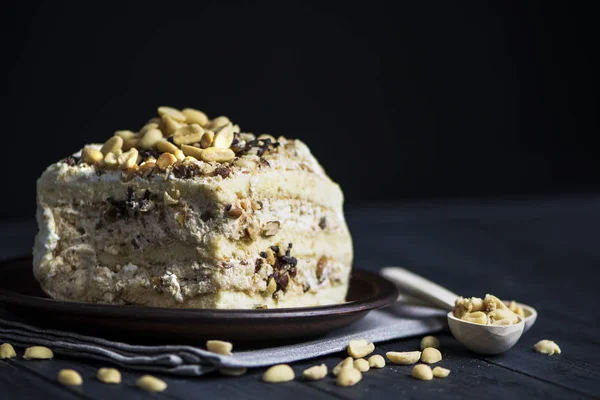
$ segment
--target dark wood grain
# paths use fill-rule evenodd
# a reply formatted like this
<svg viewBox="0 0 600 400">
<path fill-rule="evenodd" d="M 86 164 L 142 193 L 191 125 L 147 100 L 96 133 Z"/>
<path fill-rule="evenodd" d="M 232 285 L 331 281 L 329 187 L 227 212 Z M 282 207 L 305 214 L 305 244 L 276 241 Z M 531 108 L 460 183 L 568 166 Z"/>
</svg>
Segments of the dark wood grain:
<svg viewBox="0 0 600 400">
<path fill-rule="evenodd" d="M 510 352 L 495 357 L 482 357 L 465 350 L 448 333 L 440 334 L 444 359 L 439 364 L 452 370 L 449 378 L 427 382 L 416 381 L 410 377 L 411 366 L 390 366 L 365 373 L 363 381 L 351 388 L 338 388 L 331 376 L 319 382 L 306 382 L 299 378 L 304 368 L 323 362 L 332 368 L 344 357 L 342 353 L 293 364 L 298 380 L 284 384 L 266 384 L 259 381 L 263 370 L 254 370 L 239 378 L 226 378 L 215 374 L 193 379 L 163 377 L 169 384 L 167 391 L 153 397 L 166 399 L 234 398 L 238 399 L 333 398 L 355 399 L 394 398 L 465 398 L 472 397 L 498 399 L 542 398 L 600 398 L 600 364 L 600 308 L 596 307 L 600 277 L 597 269 L 600 264 L 600 199 L 588 198 L 469 203 L 411 205 L 348 210 L 348 221 L 354 237 L 357 264 L 375 271 L 385 265 L 400 265 L 434 280 L 460 294 L 481 296 L 488 292 L 507 299 L 515 299 L 538 308 L 539 318 L 535 325 Z M 140 399 L 147 396 L 133 385 L 140 373 L 123 370 L 124 384 L 116 386 L 104 385 L 94 379 L 97 363 L 70 359 L 57 359 L 49 362 L 30 362 L 19 360 L 0 362 L 0 384 L 14 397 L 79 399 L 83 398 Z M 30 222 L 1 226 L 0 231 L 0 259 L 28 252 L 35 227 Z M 55 382 L 58 370 L 66 367 L 78 369 L 84 377 L 84 387 L 77 389 L 65 388 Z M 531 346 L 540 339 L 554 339 L 563 349 L 562 355 L 546 356 L 534 352 Z M 420 337 L 378 344 L 376 352 L 417 349 Z"/>
</svg>

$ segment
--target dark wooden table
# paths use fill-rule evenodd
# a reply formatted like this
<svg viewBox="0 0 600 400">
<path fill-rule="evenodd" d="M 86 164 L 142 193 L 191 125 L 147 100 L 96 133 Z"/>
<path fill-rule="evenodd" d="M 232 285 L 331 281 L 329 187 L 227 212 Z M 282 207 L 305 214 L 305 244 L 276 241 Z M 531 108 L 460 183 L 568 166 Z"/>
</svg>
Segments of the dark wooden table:
<svg viewBox="0 0 600 400">
<path fill-rule="evenodd" d="M 348 218 L 355 242 L 356 266 L 376 270 L 385 265 L 400 265 L 411 269 L 459 293 L 482 296 L 487 292 L 509 299 L 515 299 L 538 308 L 539 316 L 537 323 L 512 350 L 503 355 L 490 357 L 478 356 L 462 348 L 448 333 L 440 334 L 444 359 L 441 364 L 453 371 L 445 380 L 417 381 L 410 377 L 411 366 L 392 366 L 367 372 L 359 384 L 351 388 L 338 388 L 330 377 L 318 382 L 305 382 L 300 378 L 286 384 L 266 384 L 259 381 L 263 370 L 253 370 L 240 378 L 228 378 L 215 375 L 192 379 L 162 377 L 170 385 L 165 392 L 152 396 L 167 399 L 247 398 L 252 399 L 312 398 L 460 398 L 471 397 L 507 399 L 532 398 L 600 398 L 600 313 L 598 305 L 600 286 L 600 198 L 557 198 L 541 200 L 515 200 L 406 205 L 397 207 L 375 207 L 348 210 Z M 0 399 L 34 398 L 53 399 L 107 398 L 131 400 L 150 396 L 136 388 L 134 383 L 139 373 L 123 371 L 124 382 L 117 386 L 104 385 L 94 379 L 98 364 L 71 359 L 31 362 L 16 359 L 0 362 Z M 31 248 L 35 227 L 32 221 L 13 221 L 0 224 L 0 259 L 26 254 Z M 56 382 L 57 371 L 69 367 L 81 372 L 85 384 L 79 388 L 66 388 Z M 417 349 L 420 337 L 377 344 L 376 353 Z M 533 352 L 532 345 L 542 339 L 556 340 L 564 352 L 560 355 L 546 356 Z M 305 367 L 324 362 L 331 368 L 343 357 L 342 353 L 294 364 L 297 377 Z"/>
</svg>

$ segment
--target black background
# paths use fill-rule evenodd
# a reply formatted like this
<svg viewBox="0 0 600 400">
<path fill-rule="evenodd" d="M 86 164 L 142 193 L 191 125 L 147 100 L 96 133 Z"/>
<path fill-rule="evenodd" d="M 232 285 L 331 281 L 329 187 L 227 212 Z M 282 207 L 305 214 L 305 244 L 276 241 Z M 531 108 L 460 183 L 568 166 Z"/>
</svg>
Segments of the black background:
<svg viewBox="0 0 600 400">
<path fill-rule="evenodd" d="M 600 187 L 598 148 L 592 145 L 599 130 L 591 59 L 597 51 L 593 13 L 572 3 L 530 2 L 376 2 L 311 4 L 300 2 L 195 2 L 183 3 L 100 3 L 20 2 L 2 8 L 2 132 L 5 193 L 1 196 L 1 217 L 32 216 L 35 206 L 35 180 L 47 165 L 92 142 L 103 142 L 117 129 L 139 129 L 159 105 L 199 108 L 212 116 L 227 115 L 246 131 L 302 138 L 307 143 L 333 179 L 342 184 L 348 204 L 401 202 L 408 199 L 596 192 Z"/>
</svg>

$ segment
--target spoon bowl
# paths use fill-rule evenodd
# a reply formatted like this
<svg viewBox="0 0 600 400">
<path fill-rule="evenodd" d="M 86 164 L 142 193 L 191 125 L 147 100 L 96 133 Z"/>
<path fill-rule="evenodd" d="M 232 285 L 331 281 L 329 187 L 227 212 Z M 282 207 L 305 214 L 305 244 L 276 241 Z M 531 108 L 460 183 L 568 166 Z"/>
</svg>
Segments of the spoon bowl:
<svg viewBox="0 0 600 400">
<path fill-rule="evenodd" d="M 456 339 L 467 348 L 474 352 L 485 355 L 492 355 L 504 353 L 515 345 L 524 331 L 525 325 L 524 319 L 519 316 L 519 323 L 504 326 L 486 325 L 478 324 L 459 319 L 453 315 L 453 311 L 450 311 L 447 315 L 448 322 L 451 332 Z"/>
<path fill-rule="evenodd" d="M 458 295 L 443 287 L 403 268 L 397 267 L 386 267 L 381 270 L 382 275 L 394 283 L 400 291 L 412 297 L 448 311 L 447 317 L 449 326 L 453 335 L 459 342 L 472 351 L 481 354 L 489 355 L 502 353 L 514 346 L 524 332 L 532 326 L 537 317 L 537 313 L 533 307 L 521 304 L 525 314 L 525 318 L 519 317 L 519 322 L 512 325 L 481 325 L 456 318 L 453 314 L 454 303 Z"/>
</svg>

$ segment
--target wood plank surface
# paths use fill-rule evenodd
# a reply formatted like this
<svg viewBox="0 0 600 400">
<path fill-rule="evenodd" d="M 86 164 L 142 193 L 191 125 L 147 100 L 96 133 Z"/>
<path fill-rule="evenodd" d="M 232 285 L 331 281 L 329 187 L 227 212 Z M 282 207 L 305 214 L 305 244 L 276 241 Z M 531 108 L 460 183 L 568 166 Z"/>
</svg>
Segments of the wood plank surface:
<svg viewBox="0 0 600 400">
<path fill-rule="evenodd" d="M 199 378 L 162 377 L 170 385 L 166 392 L 151 396 L 163 399 L 190 399 L 223 398 L 249 399 L 324 398 L 362 399 L 385 398 L 459 398 L 472 397 L 496 399 L 525 398 L 600 398 L 600 311 L 597 306 L 600 275 L 597 271 L 600 260 L 600 201 L 596 198 L 564 199 L 414 205 L 354 209 L 348 211 L 348 220 L 355 241 L 356 263 L 359 268 L 375 270 L 387 265 L 398 265 L 408 268 L 464 296 L 481 296 L 491 292 L 505 299 L 514 299 L 536 307 L 539 314 L 536 324 L 511 351 L 499 356 L 485 357 L 476 355 L 463 348 L 447 332 L 439 335 L 444 358 L 439 364 L 452 370 L 449 378 L 423 382 L 410 377 L 411 366 L 387 366 L 383 369 L 366 372 L 362 382 L 351 388 L 338 388 L 330 375 L 322 381 L 308 382 L 301 380 L 302 369 L 324 362 L 331 369 L 344 357 L 342 353 L 293 364 L 297 381 L 283 384 L 266 384 L 260 381 L 263 370 L 252 370 L 243 377 L 229 378 L 214 374 Z M 98 363 L 72 359 L 33 362 L 16 359 L 0 362 L 0 384 L 8 398 L 85 399 L 141 399 L 149 396 L 134 386 L 139 372 L 122 370 L 124 382 L 117 386 L 105 385 L 95 379 Z M 31 245 L 36 226 L 29 221 L 0 224 L 0 260 L 26 253 Z M 82 388 L 66 388 L 55 381 L 60 368 L 76 368 L 85 379 Z M 391 350 L 413 350 L 418 348 L 420 337 L 379 344 L 375 353 L 383 354 Z M 533 352 L 532 345 L 542 339 L 556 340 L 564 352 L 560 355 L 548 356 Z"/>
</svg>

